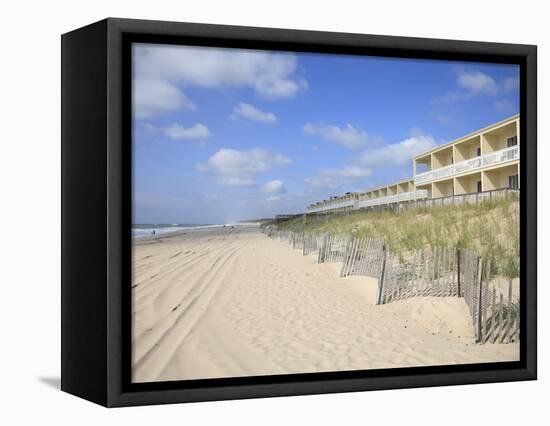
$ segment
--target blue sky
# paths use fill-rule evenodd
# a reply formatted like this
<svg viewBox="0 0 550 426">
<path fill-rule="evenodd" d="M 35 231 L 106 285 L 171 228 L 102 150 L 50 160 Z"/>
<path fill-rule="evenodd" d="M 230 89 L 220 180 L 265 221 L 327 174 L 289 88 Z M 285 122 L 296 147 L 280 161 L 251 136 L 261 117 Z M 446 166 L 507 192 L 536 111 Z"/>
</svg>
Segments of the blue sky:
<svg viewBox="0 0 550 426">
<path fill-rule="evenodd" d="M 133 165 L 134 223 L 222 223 L 303 211 L 308 204 L 346 191 L 361 191 L 412 176 L 412 156 L 519 112 L 519 66 L 401 59 L 155 45 L 135 45 L 133 53 Z"/>
</svg>

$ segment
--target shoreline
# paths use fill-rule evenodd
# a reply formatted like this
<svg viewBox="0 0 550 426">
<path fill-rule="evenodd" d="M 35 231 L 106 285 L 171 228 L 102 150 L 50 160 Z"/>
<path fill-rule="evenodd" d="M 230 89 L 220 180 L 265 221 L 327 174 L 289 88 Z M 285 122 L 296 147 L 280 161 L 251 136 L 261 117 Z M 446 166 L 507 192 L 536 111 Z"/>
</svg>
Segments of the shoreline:
<svg viewBox="0 0 550 426">
<path fill-rule="evenodd" d="M 181 227 L 180 229 L 166 232 L 159 233 L 155 235 L 132 236 L 132 245 L 145 240 L 146 241 L 154 240 L 163 239 L 190 234 L 196 232 L 206 231 L 210 230 L 228 228 L 242 227 L 259 226 L 259 224 L 253 223 L 239 223 L 237 224 L 206 225 L 203 226 L 201 225 L 187 227 Z M 138 229 L 140 228 L 132 228 L 132 230 Z"/>
</svg>

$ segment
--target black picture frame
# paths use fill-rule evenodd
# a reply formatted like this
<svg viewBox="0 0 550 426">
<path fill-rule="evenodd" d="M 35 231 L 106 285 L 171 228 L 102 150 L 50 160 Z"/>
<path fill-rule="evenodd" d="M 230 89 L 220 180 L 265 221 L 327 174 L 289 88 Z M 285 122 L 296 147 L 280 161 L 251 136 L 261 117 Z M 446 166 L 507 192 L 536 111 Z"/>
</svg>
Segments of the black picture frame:
<svg viewBox="0 0 550 426">
<path fill-rule="evenodd" d="M 64 391 L 108 407 L 247 398 L 498 382 L 537 379 L 537 302 L 537 51 L 536 46 L 525 45 L 384 36 L 138 20 L 110 18 L 62 35 L 62 369 L 61 386 Z M 269 376 L 130 384 L 130 307 L 131 145 L 131 63 L 130 46 L 132 42 L 166 43 L 292 51 L 520 64 L 521 168 L 522 194 L 520 207 L 521 229 L 521 324 L 520 361 L 512 362 Z"/>
</svg>

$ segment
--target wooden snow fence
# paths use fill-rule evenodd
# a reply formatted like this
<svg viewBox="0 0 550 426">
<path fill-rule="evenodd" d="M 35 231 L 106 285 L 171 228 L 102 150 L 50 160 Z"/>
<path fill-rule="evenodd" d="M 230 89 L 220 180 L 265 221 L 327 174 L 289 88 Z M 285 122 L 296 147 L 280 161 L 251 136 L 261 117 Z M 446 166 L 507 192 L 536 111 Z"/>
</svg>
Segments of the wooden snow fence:
<svg viewBox="0 0 550 426">
<path fill-rule="evenodd" d="M 322 242 L 319 248 L 318 255 L 318 263 L 344 262 L 343 261 L 347 251 L 348 246 L 352 238 L 349 236 L 334 235 L 330 234 L 325 234 L 323 237 Z"/>
<path fill-rule="evenodd" d="M 342 277 L 353 275 L 363 275 L 377 278 L 380 276 L 384 253 L 384 239 L 356 238 L 358 237 L 349 240 L 343 259 L 340 275 Z"/>
<path fill-rule="evenodd" d="M 293 233 L 291 236 L 291 240 L 290 240 L 293 249 L 302 248 L 303 242 L 303 233 Z"/>
<path fill-rule="evenodd" d="M 474 328 L 476 340 L 481 343 L 507 343 L 519 341 L 520 315 L 519 298 L 513 296 L 511 279 L 508 280 L 508 290 L 506 295 L 490 284 L 491 270 L 490 261 L 485 261 L 480 257 L 468 250 L 461 250 L 460 256 L 461 272 L 461 285 L 463 289 L 463 296 L 468 307 Z"/>
<path fill-rule="evenodd" d="M 458 296 L 458 281 L 456 271 L 456 250 L 445 247 L 426 247 L 426 248 L 409 252 L 400 256 L 389 253 L 385 254 L 379 282 L 378 304 L 383 304 L 412 297 L 433 296 L 437 297 Z"/>
<path fill-rule="evenodd" d="M 295 234 L 290 231 L 279 231 L 276 236 L 280 241 L 288 242 L 292 242 L 292 240 L 294 235 Z"/>
<path fill-rule="evenodd" d="M 305 256 L 315 253 L 319 250 L 319 248 L 323 241 L 324 235 L 320 234 L 310 233 L 304 233 L 303 237 L 302 246 L 302 254 Z"/>
<path fill-rule="evenodd" d="M 386 253 L 379 280 L 378 305 L 412 297 L 430 296 L 441 297 L 448 296 L 463 297 L 469 311 L 474 329 L 476 341 L 480 343 L 507 343 L 519 341 L 519 300 L 512 295 L 512 280 L 509 280 L 507 296 L 490 287 L 491 267 L 490 261 L 485 261 L 472 251 L 441 247 L 428 247 L 421 250 L 417 250 L 400 257 Z"/>
<path fill-rule="evenodd" d="M 491 264 L 469 250 L 446 247 L 428 247 L 403 253 L 398 255 L 390 252 L 382 239 L 373 239 L 339 235 L 284 231 L 268 226 L 262 230 L 271 238 L 289 242 L 296 249 L 301 249 L 303 255 L 317 254 L 317 263 L 342 262 L 340 276 L 361 275 L 378 278 L 377 304 L 385 304 L 413 297 L 462 297 L 467 305 L 475 333 L 477 343 L 503 343 L 518 342 L 520 335 L 520 319 L 519 298 L 512 295 L 512 280 L 509 280 L 507 295 L 490 286 Z"/>
</svg>

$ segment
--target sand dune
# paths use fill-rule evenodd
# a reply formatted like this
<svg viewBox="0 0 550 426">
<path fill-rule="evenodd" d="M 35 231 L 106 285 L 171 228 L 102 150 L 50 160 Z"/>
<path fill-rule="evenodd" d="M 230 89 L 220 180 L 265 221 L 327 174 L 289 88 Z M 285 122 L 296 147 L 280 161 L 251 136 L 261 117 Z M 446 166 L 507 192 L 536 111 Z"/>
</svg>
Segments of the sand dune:
<svg viewBox="0 0 550 426">
<path fill-rule="evenodd" d="M 519 344 L 475 344 L 466 305 L 463 300 L 455 298 L 416 298 L 379 306 L 374 305 L 377 284 L 375 279 L 357 276 L 340 278 L 337 265 L 315 263 L 313 257 L 304 257 L 287 244 L 269 239 L 255 225 L 197 230 L 155 239 L 143 239 L 135 242 L 133 249 L 133 381 L 138 382 L 364 369 L 519 360 Z"/>
</svg>

